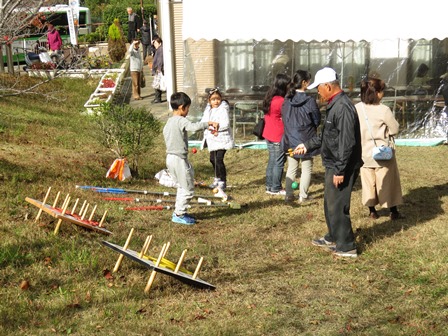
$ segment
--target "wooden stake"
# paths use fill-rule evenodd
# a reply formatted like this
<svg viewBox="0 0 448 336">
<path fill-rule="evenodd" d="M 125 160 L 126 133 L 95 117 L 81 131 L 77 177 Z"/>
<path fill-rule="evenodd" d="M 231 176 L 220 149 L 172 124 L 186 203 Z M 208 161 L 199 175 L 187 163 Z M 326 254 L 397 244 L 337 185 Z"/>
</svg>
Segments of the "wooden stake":
<svg viewBox="0 0 448 336">
<path fill-rule="evenodd" d="M 123 248 L 125 251 L 128 248 L 132 235 L 134 231 L 134 228 L 132 228 L 130 232 Z M 123 259 L 124 255 L 122 254 L 120 254 L 120 255 L 113 270 L 113 272 L 116 272 L 119 268 Z"/>
<path fill-rule="evenodd" d="M 55 208 L 59 199 L 60 195 L 60 190 L 57 194 L 52 207 Z"/>
<path fill-rule="evenodd" d="M 96 211 L 97 206 L 96 204 L 92 210 L 91 215 L 90 215 L 88 220 L 91 221 L 94 215 L 95 210 Z"/>
<path fill-rule="evenodd" d="M 82 219 L 83 221 L 86 214 L 90 204 L 87 204 L 81 217 L 81 221 Z"/>
<path fill-rule="evenodd" d="M 148 250 L 153 237 L 151 234 L 149 237 L 149 241 L 146 247 L 143 252 L 143 256 L 146 255 L 146 254 Z"/>
<path fill-rule="evenodd" d="M 50 191 L 51 191 L 51 187 L 49 187 L 42 203 L 42 206 L 45 206 L 45 204 L 49 195 Z M 43 208 L 40 208 L 37 215 L 35 219 L 35 222 L 37 222 L 41 215 L 43 210 L 41 209 Z"/>
<path fill-rule="evenodd" d="M 196 279 L 197 276 L 202 265 L 203 259 L 203 257 L 201 257 L 199 261 L 195 271 L 192 277 L 192 279 Z"/>
<path fill-rule="evenodd" d="M 68 197 L 68 200 L 67 198 L 65 202 L 64 200 L 64 206 L 62 210 L 62 215 L 64 215 L 68 206 L 68 205 L 70 201 L 70 197 Z M 59 231 L 60 226 L 62 222 L 62 219 L 60 218 L 57 223 L 54 232 L 54 234 L 57 235 Z"/>
<path fill-rule="evenodd" d="M 77 198 L 71 212 L 71 214 L 75 214 L 75 211 L 79 201 L 79 198 Z"/>
<path fill-rule="evenodd" d="M 182 253 L 180 257 L 178 262 L 174 271 L 174 273 L 178 273 L 178 272 L 185 257 L 187 250 L 186 248 Z"/>
<path fill-rule="evenodd" d="M 84 210 L 85 204 L 86 206 L 87 201 L 85 200 L 82 205 L 80 210 L 79 215 L 81 216 Z"/>
<path fill-rule="evenodd" d="M 141 251 L 139 255 L 139 258 L 142 258 L 145 254 L 145 253 L 149 247 L 149 245 L 152 239 L 152 234 L 151 236 L 147 236 L 147 237 Z"/>
<path fill-rule="evenodd" d="M 155 278 L 157 272 L 154 269 L 151 274 L 147 284 L 144 291 L 145 293 L 149 293 L 150 289 Z M 168 244 L 164 244 L 157 260 L 155 266 L 158 267 L 163 257 L 166 253 L 167 251 Z"/>
<path fill-rule="evenodd" d="M 106 210 L 103 215 L 102 219 L 100 221 L 98 226 L 101 227 L 102 227 L 104 221 L 107 213 L 107 210 Z"/>
<path fill-rule="evenodd" d="M 68 202 L 67 202 L 69 199 L 69 194 L 67 194 L 62 205 L 62 210 L 65 206 L 66 209 L 68 205 Z"/>
<path fill-rule="evenodd" d="M 166 254 L 168 249 L 170 246 L 170 242 L 167 242 L 166 245 L 167 245 L 165 249 L 165 254 L 164 252 L 163 258 L 164 258 Z"/>
</svg>

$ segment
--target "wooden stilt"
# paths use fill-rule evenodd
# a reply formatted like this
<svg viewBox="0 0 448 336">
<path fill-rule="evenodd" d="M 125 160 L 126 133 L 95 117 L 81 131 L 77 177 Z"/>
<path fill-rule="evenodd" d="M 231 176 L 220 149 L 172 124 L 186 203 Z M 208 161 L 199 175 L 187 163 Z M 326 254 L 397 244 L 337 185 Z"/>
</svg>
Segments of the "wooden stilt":
<svg viewBox="0 0 448 336">
<path fill-rule="evenodd" d="M 86 200 L 85 200 L 82 205 L 79 213 L 79 216 L 81 216 L 84 210 L 85 206 L 87 202 Z"/>
<path fill-rule="evenodd" d="M 94 208 L 93 208 L 91 213 L 89 217 L 89 221 L 91 221 L 93 217 L 97 207 L 97 205 L 95 205 Z"/>
<path fill-rule="evenodd" d="M 196 279 L 196 278 L 198 275 L 200 269 L 202 265 L 203 259 L 203 257 L 201 257 L 196 268 L 194 273 L 192 277 L 192 279 Z"/>
<path fill-rule="evenodd" d="M 149 293 L 150 289 L 155 278 L 157 272 L 154 269 L 151 274 L 147 284 L 144 291 L 145 293 Z M 158 267 L 164 255 L 166 254 L 168 246 L 169 243 L 165 244 L 164 244 L 157 260 L 155 266 Z"/>
<path fill-rule="evenodd" d="M 59 199 L 60 195 L 60 190 L 57 194 L 52 207 L 55 208 Z"/>
<path fill-rule="evenodd" d="M 148 248 L 152 238 L 152 236 L 147 236 L 147 237 L 141 251 L 139 255 L 139 258 L 142 258 L 145 254 L 145 253 Z"/>
<path fill-rule="evenodd" d="M 101 227 L 102 227 L 103 223 L 105 220 L 107 212 L 107 210 L 106 210 L 103 215 L 100 221 L 98 226 Z"/>
<path fill-rule="evenodd" d="M 79 201 L 79 198 L 77 198 L 71 212 L 71 214 L 75 214 L 75 211 Z"/>
<path fill-rule="evenodd" d="M 174 271 L 174 273 L 178 273 L 178 272 L 185 257 L 187 250 L 186 248 L 182 253 L 180 257 L 178 262 Z"/>
<path fill-rule="evenodd" d="M 70 197 L 67 197 L 69 198 L 65 201 L 64 202 L 64 206 L 62 210 L 62 215 L 64 215 L 68 206 L 68 205 L 70 201 Z M 62 222 L 62 219 L 59 219 L 56 225 L 54 232 L 55 235 L 57 235 L 59 231 L 60 226 Z"/>
<path fill-rule="evenodd" d="M 88 203 L 85 208 L 84 211 L 81 216 L 81 220 L 84 220 L 85 217 L 87 212 L 90 205 L 89 203 Z"/>
<path fill-rule="evenodd" d="M 167 252 L 169 247 L 170 247 L 170 242 L 167 242 L 166 245 L 167 245 L 165 249 L 165 254 L 164 252 L 163 258 L 164 258 Z"/>
<path fill-rule="evenodd" d="M 42 203 L 43 206 L 45 206 L 45 204 L 50 193 L 51 189 L 51 187 L 49 187 Z M 37 215 L 35 219 L 35 222 L 37 222 L 41 215 L 43 210 L 41 209 L 43 208 L 40 208 Z"/>
<path fill-rule="evenodd" d="M 134 228 L 132 228 L 130 232 L 123 248 L 125 251 L 128 248 L 132 235 L 134 231 Z M 123 259 L 124 255 L 122 254 L 120 254 L 120 255 L 113 270 L 113 272 L 116 272 L 119 268 Z"/>
<path fill-rule="evenodd" d="M 66 208 L 66 203 L 68 206 L 67 202 L 68 203 L 67 201 L 69 200 L 69 194 L 67 194 L 65 198 L 61 208 L 65 208 L 64 207 Z"/>
<path fill-rule="evenodd" d="M 146 254 L 148 250 L 153 237 L 151 234 L 149 237 L 149 241 L 148 243 L 143 251 L 143 256 L 146 255 Z"/>
</svg>

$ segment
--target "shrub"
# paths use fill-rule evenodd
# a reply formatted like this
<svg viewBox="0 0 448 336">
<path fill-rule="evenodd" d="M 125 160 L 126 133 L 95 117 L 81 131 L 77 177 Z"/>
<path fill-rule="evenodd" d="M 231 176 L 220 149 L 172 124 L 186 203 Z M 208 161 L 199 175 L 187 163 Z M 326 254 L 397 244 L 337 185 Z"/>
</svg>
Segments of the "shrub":
<svg viewBox="0 0 448 336">
<path fill-rule="evenodd" d="M 140 157 L 147 152 L 153 144 L 154 140 L 160 133 L 161 129 L 161 122 L 155 118 L 151 112 L 143 108 L 134 109 L 128 105 L 116 105 L 108 103 L 103 103 L 95 112 L 94 118 L 100 130 L 98 133 L 101 142 L 109 149 L 116 154 L 118 158 L 127 158 L 130 164 L 131 172 L 134 177 L 138 177 L 138 165 Z"/>
<path fill-rule="evenodd" d="M 126 47 L 124 38 L 122 30 L 118 19 L 115 19 L 113 24 L 109 26 L 108 35 L 108 50 L 110 58 L 114 62 L 118 62 L 123 59 L 126 53 Z"/>
</svg>

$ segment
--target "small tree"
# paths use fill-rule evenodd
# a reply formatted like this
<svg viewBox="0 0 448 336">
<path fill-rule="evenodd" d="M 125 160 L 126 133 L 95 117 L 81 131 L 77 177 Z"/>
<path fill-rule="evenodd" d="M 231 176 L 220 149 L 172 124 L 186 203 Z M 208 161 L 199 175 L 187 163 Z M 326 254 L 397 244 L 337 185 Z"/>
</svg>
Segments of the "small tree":
<svg viewBox="0 0 448 336">
<path fill-rule="evenodd" d="M 141 155 L 145 154 L 153 144 L 154 140 L 160 133 L 161 129 L 161 122 L 155 118 L 151 112 L 143 108 L 134 109 L 128 105 L 116 105 L 107 103 L 102 104 L 95 115 L 95 119 L 101 131 L 100 134 L 101 142 L 120 158 L 127 158 L 130 164 L 131 173 L 134 177 L 138 177 L 138 166 Z"/>
<path fill-rule="evenodd" d="M 110 58 L 114 62 L 118 62 L 123 59 L 126 53 L 126 46 L 121 26 L 118 19 L 115 19 L 113 24 L 109 26 L 108 35 L 108 50 Z"/>
</svg>

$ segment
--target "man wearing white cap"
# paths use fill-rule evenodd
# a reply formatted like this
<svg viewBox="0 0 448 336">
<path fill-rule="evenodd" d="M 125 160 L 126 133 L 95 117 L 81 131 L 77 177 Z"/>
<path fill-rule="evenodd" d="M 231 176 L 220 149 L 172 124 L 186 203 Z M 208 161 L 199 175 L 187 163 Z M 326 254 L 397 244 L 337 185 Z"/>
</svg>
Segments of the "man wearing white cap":
<svg viewBox="0 0 448 336">
<path fill-rule="evenodd" d="M 343 257 L 357 257 L 356 245 L 350 217 L 350 205 L 352 189 L 362 165 L 361 152 L 360 129 L 357 112 L 352 102 L 340 87 L 337 74 L 332 68 L 326 67 L 316 72 L 315 81 L 307 89 L 312 89 L 316 87 L 321 98 L 328 102 L 326 116 L 321 135 L 313 138 L 304 143 L 297 146 L 294 152 L 298 154 L 302 154 L 320 147 L 321 149 L 322 162 L 325 168 L 325 178 L 324 209 L 328 232 L 324 237 L 313 240 L 311 244 L 331 250 L 335 255 Z"/>
</svg>

